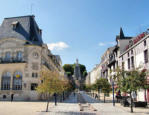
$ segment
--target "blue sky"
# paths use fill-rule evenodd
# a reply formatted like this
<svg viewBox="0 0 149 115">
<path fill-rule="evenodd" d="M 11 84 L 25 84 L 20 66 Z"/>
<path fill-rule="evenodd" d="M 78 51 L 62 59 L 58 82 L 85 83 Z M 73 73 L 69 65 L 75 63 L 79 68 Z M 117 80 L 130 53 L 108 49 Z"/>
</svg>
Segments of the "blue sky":
<svg viewBox="0 0 149 115">
<path fill-rule="evenodd" d="M 0 22 L 2 22 L 4 17 L 10 17 L 27 15 L 31 15 L 31 3 L 32 5 L 32 14 L 34 14 L 37 22 L 39 26 L 43 31 L 43 42 L 50 44 L 51 49 L 54 54 L 58 54 L 62 57 L 63 64 L 68 63 L 74 63 L 77 57 L 80 63 L 86 65 L 88 71 L 92 70 L 95 65 L 96 64 L 100 63 L 100 58 L 102 54 L 103 54 L 107 47 L 109 47 L 113 45 L 115 41 L 115 37 L 119 32 L 120 27 L 123 27 L 124 34 L 130 36 L 135 36 L 149 27 L 149 14 L 148 16 L 149 9 L 148 4 L 149 6 L 149 0 L 5 0 L 1 0 L 0 5 L 1 3 L 0 12 Z"/>
</svg>

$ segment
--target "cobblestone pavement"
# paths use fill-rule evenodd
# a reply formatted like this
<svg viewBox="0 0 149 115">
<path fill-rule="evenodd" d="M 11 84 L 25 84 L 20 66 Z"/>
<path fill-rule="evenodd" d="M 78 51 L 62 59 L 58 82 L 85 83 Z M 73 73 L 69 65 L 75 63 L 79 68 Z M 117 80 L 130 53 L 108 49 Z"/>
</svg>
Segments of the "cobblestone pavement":
<svg viewBox="0 0 149 115">
<path fill-rule="evenodd" d="M 84 108 L 83 111 L 80 111 L 80 107 L 78 103 L 77 102 L 77 94 L 74 96 L 72 93 L 69 98 L 62 103 L 58 103 L 58 105 L 56 106 L 54 106 L 54 103 L 50 103 L 49 106 L 49 112 L 45 112 L 46 104 L 48 103 L 44 102 L 8 102 L 0 101 L 0 115 L 144 115 L 144 113 L 142 112 L 135 113 L 131 114 L 128 110 L 123 109 L 123 107 L 119 107 L 119 106 L 114 107 L 113 108 L 112 103 L 101 103 L 98 101 L 92 98 L 83 92 L 81 92 L 82 97 L 87 102 L 91 103 L 91 107 L 88 106 L 88 103 L 86 103 L 82 104 L 83 108 Z M 97 109 L 97 111 L 93 111 L 92 107 Z"/>
</svg>

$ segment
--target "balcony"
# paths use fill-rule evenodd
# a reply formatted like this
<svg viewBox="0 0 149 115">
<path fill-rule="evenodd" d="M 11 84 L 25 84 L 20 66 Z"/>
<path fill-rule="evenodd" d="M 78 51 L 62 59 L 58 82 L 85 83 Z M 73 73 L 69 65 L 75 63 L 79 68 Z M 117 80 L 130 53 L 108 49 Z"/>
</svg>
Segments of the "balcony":
<svg viewBox="0 0 149 115">
<path fill-rule="evenodd" d="M 27 62 L 23 59 L 12 58 L 8 59 L 4 58 L 0 58 L 0 64 L 15 63 L 24 63 Z"/>
<path fill-rule="evenodd" d="M 115 56 L 113 55 L 112 54 L 109 58 L 109 62 L 108 66 L 109 66 L 116 62 Z"/>
<path fill-rule="evenodd" d="M 52 70 L 49 64 L 45 62 L 44 62 L 41 64 L 45 66 L 50 70 Z"/>
</svg>

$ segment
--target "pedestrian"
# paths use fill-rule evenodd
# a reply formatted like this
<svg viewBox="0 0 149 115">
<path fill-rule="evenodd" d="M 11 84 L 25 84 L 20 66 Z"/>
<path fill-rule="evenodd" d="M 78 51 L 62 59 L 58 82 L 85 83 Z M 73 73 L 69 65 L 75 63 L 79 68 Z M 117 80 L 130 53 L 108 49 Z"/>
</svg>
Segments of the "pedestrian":
<svg viewBox="0 0 149 115">
<path fill-rule="evenodd" d="M 14 95 L 15 94 L 11 94 L 11 103 L 13 101 Z"/>
<path fill-rule="evenodd" d="M 55 106 L 57 106 L 57 94 L 55 92 L 54 94 Z"/>
</svg>

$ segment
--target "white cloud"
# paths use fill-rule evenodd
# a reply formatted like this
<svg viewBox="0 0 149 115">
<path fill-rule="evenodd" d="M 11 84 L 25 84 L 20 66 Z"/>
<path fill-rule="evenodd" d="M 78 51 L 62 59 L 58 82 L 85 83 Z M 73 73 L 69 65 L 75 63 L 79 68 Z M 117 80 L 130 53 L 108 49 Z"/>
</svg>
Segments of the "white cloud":
<svg viewBox="0 0 149 115">
<path fill-rule="evenodd" d="M 100 46 L 113 45 L 117 44 L 114 42 L 104 42 L 106 43 L 100 42 L 99 45 Z"/>
<path fill-rule="evenodd" d="M 100 41 L 99 46 L 105 46 L 106 44 L 101 42 Z"/>
<path fill-rule="evenodd" d="M 53 43 L 47 44 L 48 48 L 51 50 L 64 50 L 64 49 L 69 47 L 68 44 L 67 44 L 64 42 L 56 42 L 58 43 Z"/>
</svg>

